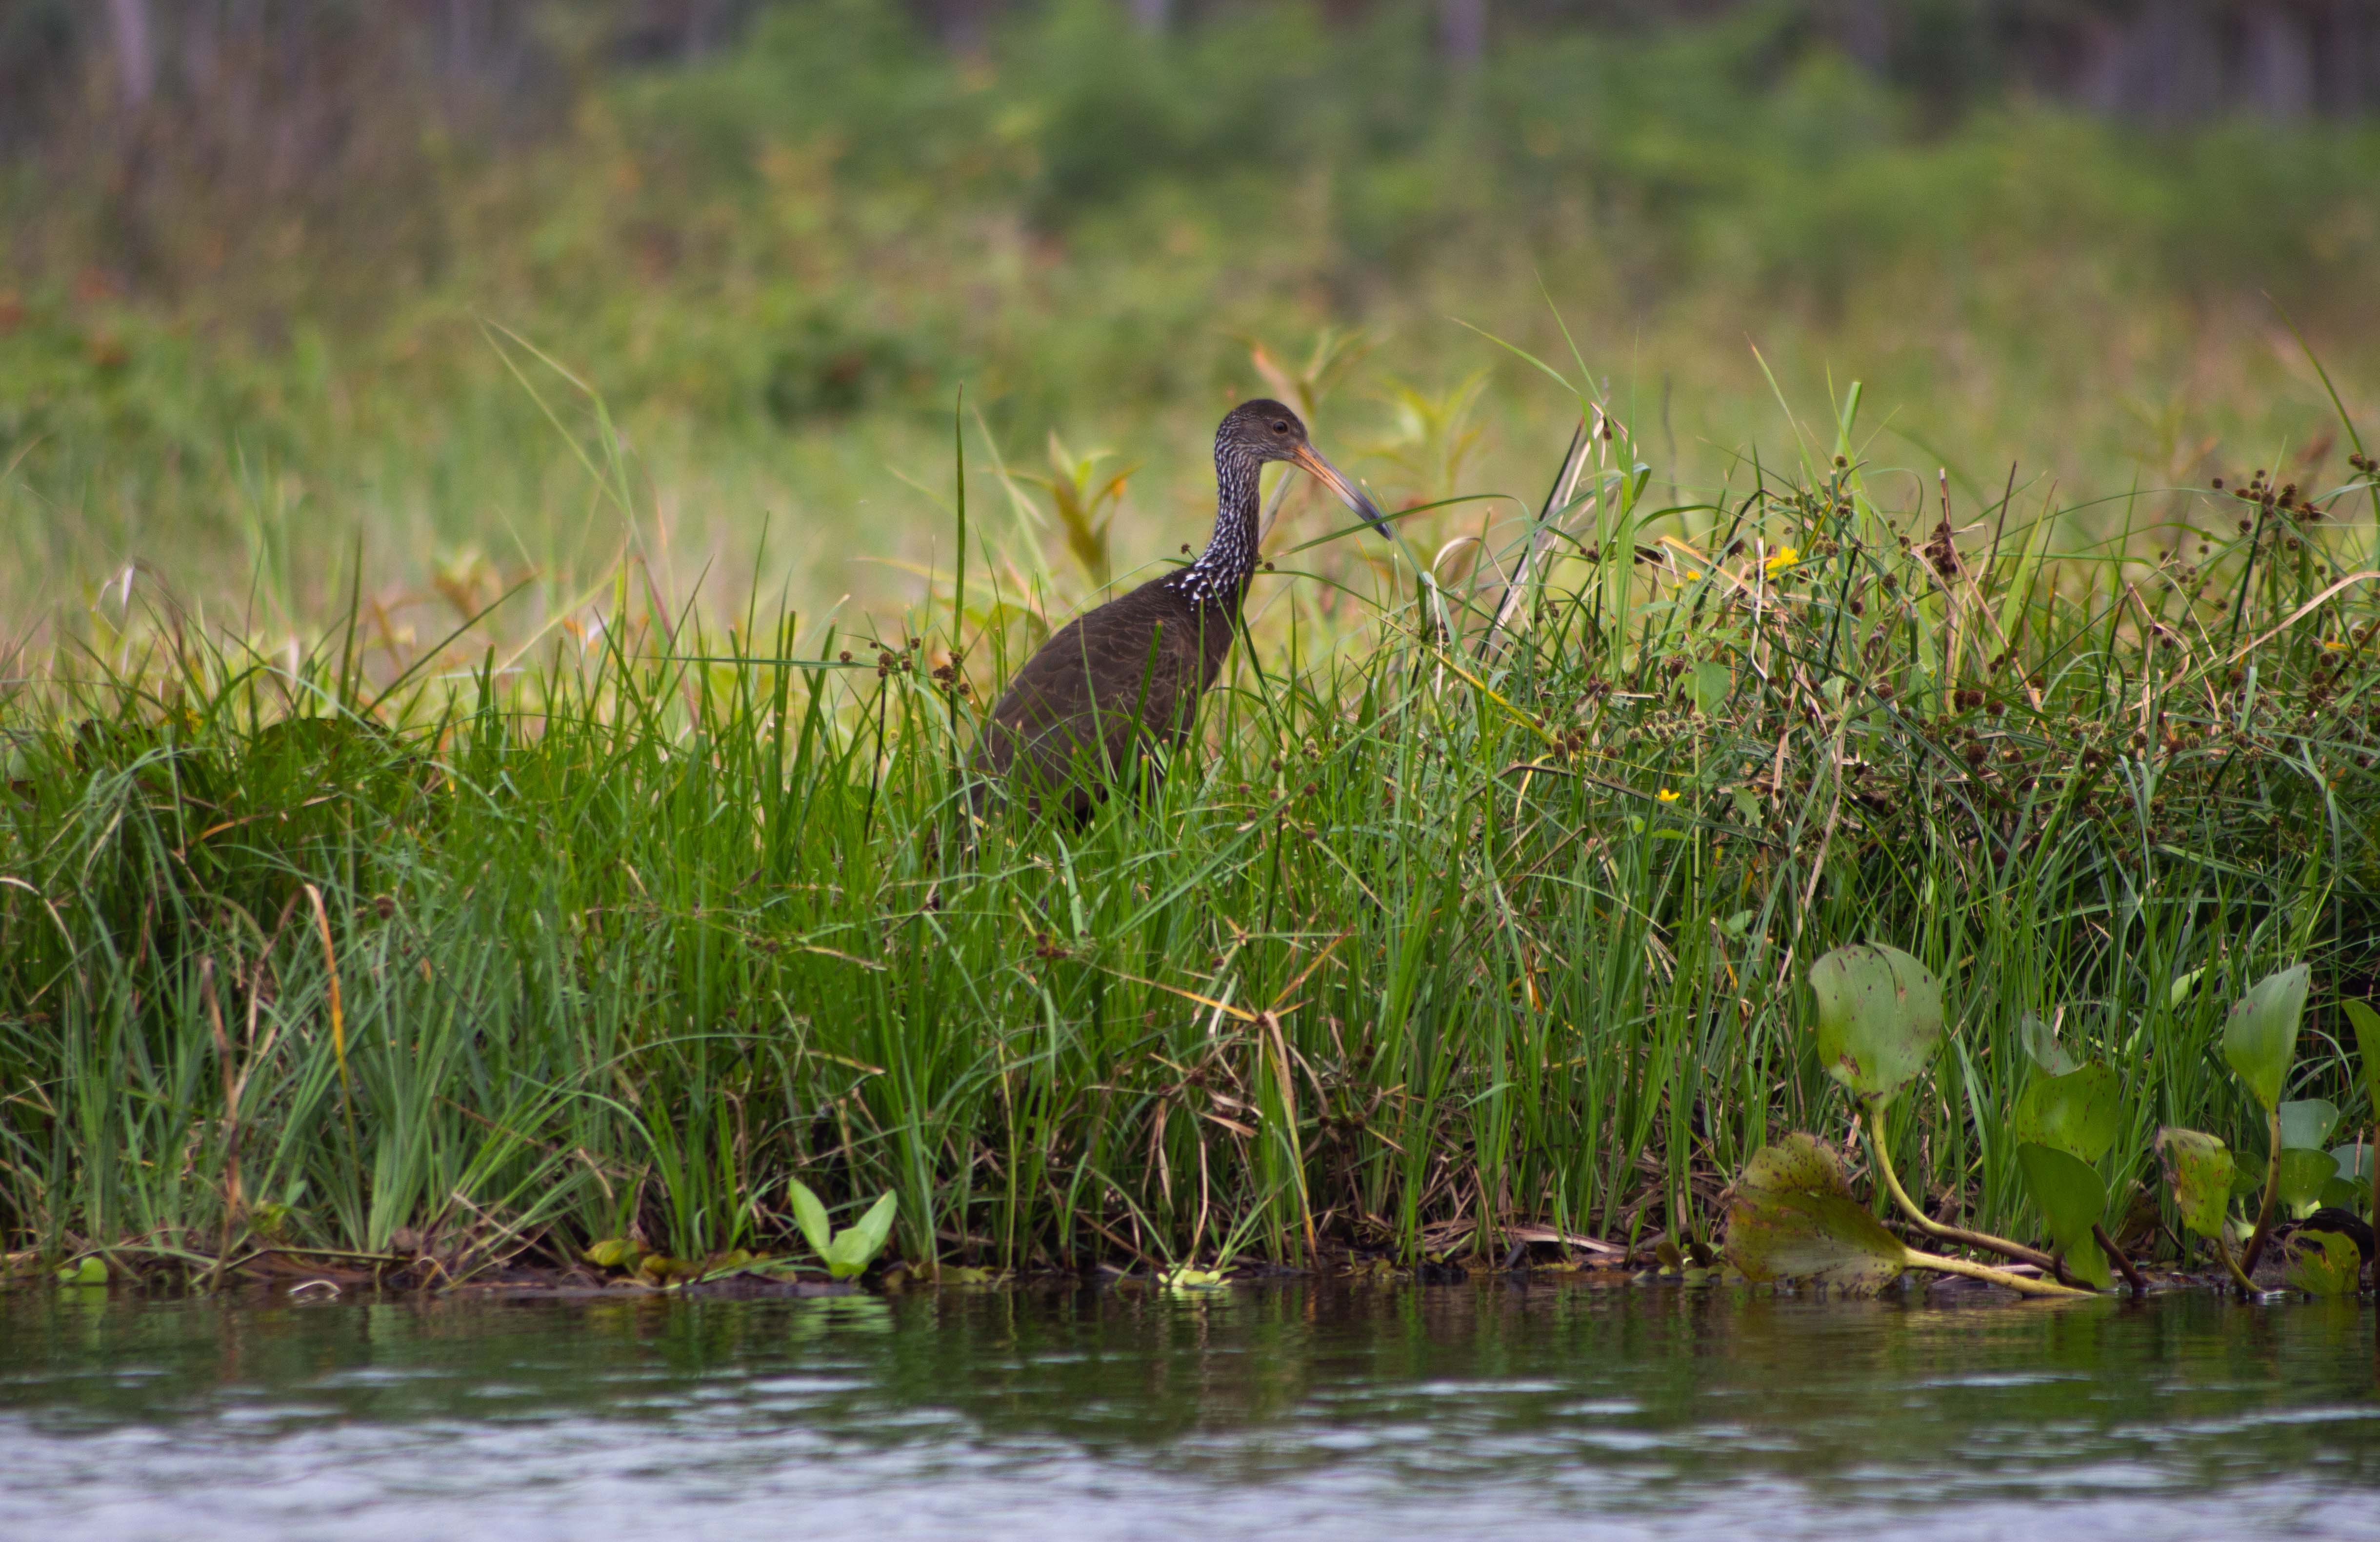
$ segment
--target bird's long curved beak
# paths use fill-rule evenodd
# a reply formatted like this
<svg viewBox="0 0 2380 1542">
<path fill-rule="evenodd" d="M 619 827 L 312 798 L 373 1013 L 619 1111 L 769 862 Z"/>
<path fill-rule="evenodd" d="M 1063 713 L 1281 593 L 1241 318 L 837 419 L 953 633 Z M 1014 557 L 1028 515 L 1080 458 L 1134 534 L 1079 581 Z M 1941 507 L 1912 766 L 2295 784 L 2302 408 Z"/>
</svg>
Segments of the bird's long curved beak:
<svg viewBox="0 0 2380 1542">
<path fill-rule="evenodd" d="M 1301 445 L 1292 454 L 1293 462 L 1326 486 L 1353 511 L 1368 522 L 1383 539 L 1390 539 L 1390 532 L 1382 512 L 1373 500 L 1311 445 Z"/>
</svg>

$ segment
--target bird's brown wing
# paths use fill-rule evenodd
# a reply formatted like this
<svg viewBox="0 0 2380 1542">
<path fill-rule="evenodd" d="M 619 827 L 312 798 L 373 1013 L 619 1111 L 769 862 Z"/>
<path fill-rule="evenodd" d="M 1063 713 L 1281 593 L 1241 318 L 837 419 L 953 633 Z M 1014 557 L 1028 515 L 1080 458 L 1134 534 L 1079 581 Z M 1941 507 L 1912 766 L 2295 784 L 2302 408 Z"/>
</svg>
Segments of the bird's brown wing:
<svg viewBox="0 0 2380 1542">
<path fill-rule="evenodd" d="M 994 705 L 975 758 L 978 769 L 997 776 L 1026 769 L 1048 789 L 1107 778 L 1121 771 L 1142 743 L 1177 744 L 1195 722 L 1197 697 L 1206 682 L 1196 617 L 1153 586 L 1146 586 L 1070 622 L 1027 660 Z"/>
</svg>

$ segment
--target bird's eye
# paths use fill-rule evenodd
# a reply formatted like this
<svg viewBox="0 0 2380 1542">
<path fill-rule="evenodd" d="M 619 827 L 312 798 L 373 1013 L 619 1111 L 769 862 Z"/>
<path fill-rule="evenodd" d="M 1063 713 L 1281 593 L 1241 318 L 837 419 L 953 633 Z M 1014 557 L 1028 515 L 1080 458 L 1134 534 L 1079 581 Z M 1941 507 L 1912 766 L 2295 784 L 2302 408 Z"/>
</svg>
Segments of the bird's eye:
<svg viewBox="0 0 2380 1542">
<path fill-rule="evenodd" d="M 1284 434 L 1290 430 L 1286 421 L 1277 419 L 1271 424 L 1272 431 Z"/>
</svg>

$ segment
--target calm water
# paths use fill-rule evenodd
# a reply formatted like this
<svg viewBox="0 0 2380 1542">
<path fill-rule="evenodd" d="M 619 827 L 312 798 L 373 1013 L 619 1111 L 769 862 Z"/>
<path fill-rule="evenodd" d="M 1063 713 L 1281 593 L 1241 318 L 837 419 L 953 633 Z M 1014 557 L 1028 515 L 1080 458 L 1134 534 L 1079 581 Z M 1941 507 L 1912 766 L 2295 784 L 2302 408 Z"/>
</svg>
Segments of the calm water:
<svg viewBox="0 0 2380 1542">
<path fill-rule="evenodd" d="M 146 1303 L 81 1292 L 0 1297 L 0 1531 L 16 1537 L 406 1539 L 771 1536 L 881 1539 L 1494 1536 L 1878 1536 L 2043 1539 L 2071 1535 L 2380 1537 L 2380 1423 L 2370 1304 L 2234 1305 L 2204 1295 L 2075 1307 L 1827 1303 L 1706 1292 L 1506 1285 L 1441 1288 L 1257 1287 L 1184 1301 L 1106 1292 L 780 1301 Z"/>
</svg>

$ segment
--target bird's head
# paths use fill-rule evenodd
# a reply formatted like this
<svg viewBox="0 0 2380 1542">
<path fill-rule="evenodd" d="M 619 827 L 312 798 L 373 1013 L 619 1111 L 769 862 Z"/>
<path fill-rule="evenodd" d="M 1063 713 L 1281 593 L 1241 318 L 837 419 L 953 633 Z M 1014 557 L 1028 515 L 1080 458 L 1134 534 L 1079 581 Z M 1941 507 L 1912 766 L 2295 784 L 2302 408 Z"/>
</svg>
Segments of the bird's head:
<svg viewBox="0 0 2380 1542">
<path fill-rule="evenodd" d="M 1372 499 L 1310 444 L 1305 424 L 1292 408 L 1278 401 L 1261 398 L 1241 404 L 1225 417 L 1216 434 L 1219 458 L 1228 452 L 1245 453 L 1258 461 L 1281 461 L 1294 464 L 1318 479 L 1353 511 L 1370 523 L 1384 539 L 1390 535 L 1382 513 Z"/>
</svg>

